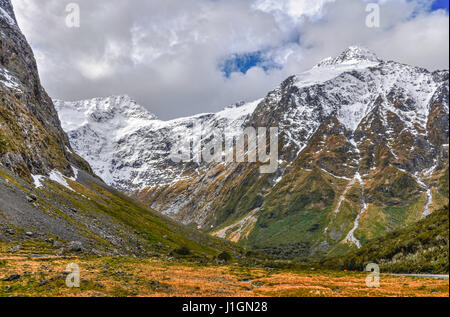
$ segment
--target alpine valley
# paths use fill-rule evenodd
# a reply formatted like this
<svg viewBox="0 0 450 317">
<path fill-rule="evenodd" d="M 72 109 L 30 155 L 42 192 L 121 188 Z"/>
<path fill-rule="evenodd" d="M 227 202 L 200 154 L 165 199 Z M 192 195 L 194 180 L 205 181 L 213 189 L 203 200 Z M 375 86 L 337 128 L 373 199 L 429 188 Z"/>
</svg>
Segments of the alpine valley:
<svg viewBox="0 0 450 317">
<path fill-rule="evenodd" d="M 259 100 L 233 104 L 219 112 L 163 121 L 127 96 L 114 96 L 81 101 L 52 100 L 41 83 L 34 54 L 19 26 L 10 0 L 0 0 L 0 297 L 23 296 L 264 296 L 448 296 L 448 281 L 385 275 L 381 287 L 376 289 L 366 287 L 366 273 L 361 273 L 367 264 L 376 261 L 385 272 L 412 273 L 448 273 L 449 129 L 449 70 L 433 71 L 381 59 L 365 48 L 354 46 L 347 48 L 338 56 L 325 59 L 308 71 L 290 77 Z M 261 174 L 262 163 L 203 162 L 199 159 L 186 163 L 173 160 L 173 150 L 188 146 L 199 147 L 196 138 L 219 130 L 226 142 L 237 142 L 243 130 L 250 128 L 277 128 L 279 132 L 277 170 L 273 173 Z M 79 288 L 65 287 L 66 271 L 75 263 L 81 268 L 82 280 Z"/>
<path fill-rule="evenodd" d="M 240 102 L 221 111 L 168 121 L 161 121 L 126 95 L 73 102 L 54 101 L 60 120 L 74 150 L 87 160 L 99 176 L 110 185 L 131 195 L 153 209 L 187 225 L 276 257 L 307 260 L 339 255 L 360 247 L 390 232 L 413 224 L 448 204 L 448 120 L 449 70 L 431 72 L 425 69 L 381 59 L 365 48 L 351 46 L 338 56 L 325 59 L 308 71 L 288 78 L 262 99 L 247 103 Z M 174 163 L 170 158 L 171 150 L 179 145 L 178 135 L 188 135 L 191 128 L 200 124 L 206 132 L 217 129 L 235 140 L 245 127 L 277 127 L 279 131 L 279 162 L 277 171 L 272 174 L 261 174 L 256 163 Z"/>
</svg>

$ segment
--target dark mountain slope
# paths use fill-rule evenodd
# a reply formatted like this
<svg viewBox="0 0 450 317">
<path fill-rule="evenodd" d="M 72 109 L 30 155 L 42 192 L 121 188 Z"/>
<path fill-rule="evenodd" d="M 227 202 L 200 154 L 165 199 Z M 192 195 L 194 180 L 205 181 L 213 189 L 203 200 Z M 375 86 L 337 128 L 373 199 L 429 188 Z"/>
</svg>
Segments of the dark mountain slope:
<svg viewBox="0 0 450 317">
<path fill-rule="evenodd" d="M 448 207 L 435 212 L 427 218 L 420 221 L 407 227 L 391 232 L 384 236 L 367 242 L 360 250 L 354 251 L 342 257 L 325 260 L 321 264 L 328 267 L 344 269 L 351 269 L 364 270 L 365 266 L 370 263 L 378 263 L 382 272 L 405 273 L 449 273 L 449 212 Z"/>
<path fill-rule="evenodd" d="M 35 60 L 31 49 L 16 22 L 10 1 L 4 0 L 0 3 L 2 9 L 0 15 L 0 162 L 26 179 L 31 181 L 31 174 L 48 175 L 50 171 L 57 170 L 68 176 L 73 176 L 71 165 L 91 173 L 91 169 L 87 163 L 71 150 L 71 146 L 65 133 L 62 129 L 53 103 L 41 85 Z"/>
<path fill-rule="evenodd" d="M 92 173 L 90 166 L 72 150 L 66 134 L 62 129 L 52 101 L 41 85 L 33 53 L 18 26 L 9 0 L 0 0 L 0 241 L 13 245 L 12 252 L 19 252 L 27 246 L 39 246 L 34 252 L 56 254 L 80 250 L 96 254 L 148 256 L 189 255 L 203 259 L 212 258 L 225 251 L 237 257 L 244 251 L 231 243 L 222 241 L 178 224 L 129 198 L 108 186 Z"/>
</svg>

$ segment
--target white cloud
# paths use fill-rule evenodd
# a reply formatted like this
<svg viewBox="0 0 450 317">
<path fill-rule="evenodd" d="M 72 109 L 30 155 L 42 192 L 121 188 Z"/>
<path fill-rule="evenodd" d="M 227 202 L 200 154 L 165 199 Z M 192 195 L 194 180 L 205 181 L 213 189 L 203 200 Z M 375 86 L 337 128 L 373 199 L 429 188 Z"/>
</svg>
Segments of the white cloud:
<svg viewBox="0 0 450 317">
<path fill-rule="evenodd" d="M 286 15 L 292 19 L 297 20 L 305 16 L 314 17 L 321 14 L 322 9 L 324 5 L 329 2 L 333 2 L 336 0 L 258 0 L 254 3 L 253 8 L 266 12 L 284 15 Z"/>
<path fill-rule="evenodd" d="M 443 10 L 429 15 L 422 15 L 413 20 L 408 21 L 395 27 L 389 35 L 380 38 L 374 41 L 373 48 L 381 56 L 387 59 L 395 60 L 433 70 L 436 69 L 449 69 L 449 19 Z"/>
<path fill-rule="evenodd" d="M 383 57 L 433 69 L 448 68 L 448 14 L 441 12 L 427 13 L 423 1 L 381 0 L 381 29 L 365 28 L 365 0 L 160 0 L 144 1 L 108 0 L 79 0 L 81 11 L 81 28 L 72 30 L 65 26 L 65 2 L 58 0 L 13 0 L 20 25 L 35 51 L 43 84 L 53 97 L 70 100 L 115 94 L 127 93 L 162 118 L 170 118 L 202 112 L 215 111 L 240 100 L 249 100 L 261 97 L 287 77 L 310 67 L 322 58 L 337 54 L 351 44 L 360 44 L 370 48 Z M 252 68 L 246 74 L 235 73 L 224 79 L 219 63 L 233 54 L 251 53 L 259 51 L 283 67 L 265 72 L 259 67 Z"/>
</svg>

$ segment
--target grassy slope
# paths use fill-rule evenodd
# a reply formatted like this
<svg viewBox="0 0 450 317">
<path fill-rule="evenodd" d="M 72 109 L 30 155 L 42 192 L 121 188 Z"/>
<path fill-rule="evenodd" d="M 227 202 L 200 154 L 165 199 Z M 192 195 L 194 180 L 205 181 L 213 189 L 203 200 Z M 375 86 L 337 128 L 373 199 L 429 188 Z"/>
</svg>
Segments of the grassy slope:
<svg viewBox="0 0 450 317">
<path fill-rule="evenodd" d="M 355 224 L 353 222 L 361 208 L 361 186 L 357 182 L 345 190 L 350 181 L 334 177 L 316 168 L 310 171 L 299 169 L 294 169 L 287 173 L 281 182 L 277 184 L 267 196 L 262 205 L 261 211 L 257 213 L 258 221 L 239 243 L 278 258 L 305 260 L 318 259 L 333 256 L 342 255 L 356 248 L 352 245 L 340 243 Z M 371 191 L 376 193 L 383 192 L 387 195 L 393 195 L 397 197 L 405 197 L 401 204 L 387 205 L 378 200 L 369 204 L 369 209 L 362 215 L 355 235 L 363 244 L 375 238 L 381 237 L 392 231 L 414 223 L 421 219 L 426 201 L 426 192 L 418 193 L 414 199 L 407 198 L 408 194 L 400 193 L 407 190 L 398 186 L 399 193 L 391 194 L 393 193 L 377 189 L 377 184 L 387 182 L 383 179 L 366 183 L 366 196 Z M 445 178 L 440 180 L 443 186 L 433 188 L 433 203 L 430 207 L 431 210 L 436 210 L 448 204 L 448 197 L 438 193 L 445 192 Z M 396 169 L 392 169 L 390 173 L 395 182 L 400 181 L 404 174 Z M 345 198 L 336 214 L 332 211 L 337 207 L 341 194 L 346 190 Z M 227 238 L 234 237 L 236 226 L 233 230 L 229 230 Z M 219 230 L 232 223 L 229 219 L 237 220 L 230 217 Z M 239 210 L 248 210 L 243 207 Z"/>
<path fill-rule="evenodd" d="M 447 207 L 435 212 L 428 217 L 416 223 L 404 228 L 389 233 L 383 237 L 368 241 L 365 246 L 342 257 L 337 257 L 323 261 L 321 264 L 329 267 L 362 270 L 369 263 L 379 263 L 381 271 L 399 273 L 449 273 L 449 260 L 448 256 L 449 246 L 449 212 Z"/>
<path fill-rule="evenodd" d="M 16 195 L 17 199 L 25 199 L 26 195 L 36 195 L 37 201 L 28 204 L 33 210 L 37 210 L 35 215 L 58 220 L 58 227 L 64 227 L 70 234 L 74 233 L 86 242 L 86 250 L 94 249 L 106 255 L 116 249 L 122 254 L 147 256 L 153 254 L 177 256 L 175 251 L 185 246 L 190 252 L 189 256 L 196 258 L 207 258 L 211 259 L 224 251 L 236 256 L 243 254 L 243 249 L 229 242 L 214 238 L 179 224 L 138 203 L 130 198 L 108 187 L 98 180 L 84 173 L 83 179 L 77 182 L 66 180 L 75 191 L 68 189 L 52 181 L 44 181 L 45 186 L 37 189 L 19 177 L 0 167 L 0 178 L 5 180 L 10 192 Z M 15 228 L 15 236 L 5 235 L 10 241 L 23 242 L 29 240 L 23 233 L 27 231 L 39 232 L 38 238 L 43 241 L 49 238 L 66 243 L 71 241 L 64 238 L 64 234 L 58 235 L 62 231 L 51 222 L 45 223 L 38 228 L 28 227 L 20 227 L 19 223 L 26 223 L 27 219 L 17 219 L 21 213 L 14 214 L 14 209 L 25 208 L 14 205 L 7 210 L 1 210 L 6 207 L 0 206 L 0 228 Z M 46 246 L 45 242 L 42 247 L 51 249 L 51 243 Z M 0 196 L 0 201 L 5 198 Z M 21 217 L 31 217 L 26 215 Z"/>
</svg>

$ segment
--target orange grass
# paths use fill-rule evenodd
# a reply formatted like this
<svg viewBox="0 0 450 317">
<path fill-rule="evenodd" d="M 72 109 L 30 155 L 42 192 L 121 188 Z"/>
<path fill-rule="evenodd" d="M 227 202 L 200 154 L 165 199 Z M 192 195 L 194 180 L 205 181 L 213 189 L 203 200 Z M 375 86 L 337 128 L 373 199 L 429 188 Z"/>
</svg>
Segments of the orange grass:
<svg viewBox="0 0 450 317">
<path fill-rule="evenodd" d="M 0 281 L 0 296 L 35 296 L 70 297 L 74 296 L 89 297 L 93 296 L 112 297 L 136 296 L 143 297 L 167 297 L 171 296 L 184 297 L 258 297 L 262 296 L 277 297 L 347 297 L 384 296 L 395 297 L 418 296 L 449 297 L 449 281 L 426 278 L 400 277 L 381 274 L 380 280 L 381 284 L 380 288 L 368 288 L 365 283 L 366 273 L 322 271 L 295 271 L 254 268 L 246 268 L 233 265 L 223 266 L 202 266 L 190 263 L 168 262 L 152 259 L 104 258 L 60 258 L 56 257 L 34 258 L 27 256 L 0 256 L 4 264 L 0 266 L 0 279 L 16 274 L 22 275 L 20 279 L 13 281 Z M 80 288 L 71 289 L 66 286 L 64 272 L 68 263 L 76 263 L 80 266 L 81 282 Z"/>
</svg>

